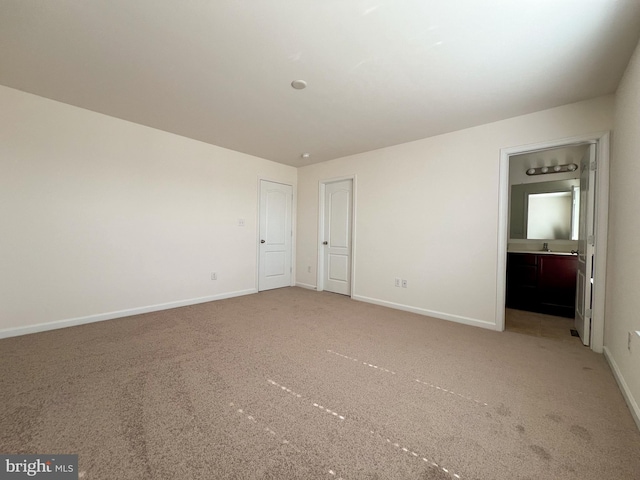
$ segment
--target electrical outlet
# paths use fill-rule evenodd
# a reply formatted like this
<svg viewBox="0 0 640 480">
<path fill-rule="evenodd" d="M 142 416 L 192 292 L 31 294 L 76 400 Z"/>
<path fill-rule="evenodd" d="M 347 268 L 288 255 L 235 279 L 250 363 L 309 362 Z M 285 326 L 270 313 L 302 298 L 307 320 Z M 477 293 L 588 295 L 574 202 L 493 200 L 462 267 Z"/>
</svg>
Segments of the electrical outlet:
<svg viewBox="0 0 640 480">
<path fill-rule="evenodd" d="M 211 275 L 211 280 L 217 280 L 217 274 L 216 272 L 212 272 Z"/>
<path fill-rule="evenodd" d="M 396 277 L 395 280 L 395 287 L 400 287 L 401 285 L 401 279 Z"/>
<path fill-rule="evenodd" d="M 238 219 L 238 226 L 240 227 L 244 227 L 245 225 L 245 220 L 243 218 L 239 218 L 241 219 Z"/>
<path fill-rule="evenodd" d="M 402 279 L 402 288 L 407 288 L 408 286 L 408 281 L 406 279 Z"/>
<path fill-rule="evenodd" d="M 311 274 L 312 269 L 311 265 L 310 267 L 309 265 L 307 270 L 309 274 L 310 272 Z"/>
</svg>

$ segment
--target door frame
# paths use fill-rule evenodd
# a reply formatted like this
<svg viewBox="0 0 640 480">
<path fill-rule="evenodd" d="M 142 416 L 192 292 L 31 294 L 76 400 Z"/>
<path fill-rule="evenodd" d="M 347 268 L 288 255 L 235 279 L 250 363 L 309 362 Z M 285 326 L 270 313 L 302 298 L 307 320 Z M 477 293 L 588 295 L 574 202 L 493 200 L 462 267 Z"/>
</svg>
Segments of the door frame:
<svg viewBox="0 0 640 480">
<path fill-rule="evenodd" d="M 259 288 L 260 268 L 260 218 L 261 196 L 261 182 L 264 181 L 290 186 L 292 187 L 292 195 L 291 226 L 292 230 L 291 249 L 291 279 L 290 286 L 295 286 L 296 270 L 296 242 L 297 230 L 296 226 L 297 210 L 297 189 L 295 183 L 264 176 L 257 176 L 257 207 L 255 217 L 256 256 L 255 259 L 256 268 L 255 273 L 255 292 L 260 292 Z"/>
<path fill-rule="evenodd" d="M 593 265 L 594 274 L 590 348 L 597 353 L 602 353 L 604 345 L 605 301 L 606 286 L 607 244 L 609 200 L 610 131 L 595 133 L 531 144 L 500 149 L 499 178 L 498 239 L 496 325 L 497 331 L 505 331 L 506 270 L 507 250 L 509 235 L 508 229 L 509 199 L 509 156 L 556 148 L 595 142 L 597 151 L 597 164 L 595 188 L 595 204 L 594 227 L 595 245 L 594 249 L 595 261 Z"/>
<path fill-rule="evenodd" d="M 351 258 L 350 281 L 350 298 L 353 298 L 355 290 L 355 281 L 356 277 L 355 273 L 356 245 L 356 214 L 357 210 L 356 206 L 357 190 L 356 182 L 357 176 L 354 174 L 345 176 L 335 177 L 328 179 L 320 180 L 318 184 L 319 199 L 318 204 L 317 261 L 316 291 L 324 291 L 324 275 L 325 271 L 324 252 L 322 243 L 324 239 L 325 215 L 325 192 L 327 184 L 347 180 L 352 180 L 351 219 Z"/>
</svg>

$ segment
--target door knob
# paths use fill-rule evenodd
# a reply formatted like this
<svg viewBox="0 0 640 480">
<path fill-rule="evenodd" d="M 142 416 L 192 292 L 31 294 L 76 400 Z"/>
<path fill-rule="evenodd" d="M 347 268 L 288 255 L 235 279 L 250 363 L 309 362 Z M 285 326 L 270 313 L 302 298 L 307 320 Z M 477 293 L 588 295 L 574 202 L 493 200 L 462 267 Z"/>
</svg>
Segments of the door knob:
<svg viewBox="0 0 640 480">
<path fill-rule="evenodd" d="M 323 244 L 324 245 L 328 245 L 328 242 L 327 241 L 323 241 L 322 245 Z"/>
<path fill-rule="evenodd" d="M 263 240 L 262 238 L 260 241 L 261 244 L 264 244 L 265 242 L 264 238 Z"/>
</svg>

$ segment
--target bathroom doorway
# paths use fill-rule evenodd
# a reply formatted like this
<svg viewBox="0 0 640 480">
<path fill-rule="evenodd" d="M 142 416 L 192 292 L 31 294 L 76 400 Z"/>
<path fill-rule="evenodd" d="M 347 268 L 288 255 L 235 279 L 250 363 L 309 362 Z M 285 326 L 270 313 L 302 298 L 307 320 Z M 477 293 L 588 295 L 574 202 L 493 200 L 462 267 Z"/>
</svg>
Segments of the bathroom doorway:
<svg viewBox="0 0 640 480">
<path fill-rule="evenodd" d="M 528 328 L 531 335 L 537 329 L 539 336 L 553 336 L 556 327 L 561 327 L 567 336 L 572 323 L 583 344 L 598 352 L 602 352 L 604 332 L 604 307 L 608 202 L 609 132 L 501 150 L 500 169 L 499 257 L 498 274 L 498 303 L 497 324 L 502 331 L 510 321 L 516 328 Z M 552 206 L 554 211 L 545 216 L 540 212 Z M 501 306 L 510 307 L 506 312 Z"/>
</svg>

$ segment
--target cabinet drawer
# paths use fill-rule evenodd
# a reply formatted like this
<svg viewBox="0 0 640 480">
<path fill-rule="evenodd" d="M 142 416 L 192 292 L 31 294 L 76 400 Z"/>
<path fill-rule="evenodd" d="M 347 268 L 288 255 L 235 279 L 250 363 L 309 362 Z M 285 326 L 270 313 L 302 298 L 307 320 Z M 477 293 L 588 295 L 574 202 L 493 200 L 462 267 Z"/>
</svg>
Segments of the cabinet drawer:
<svg viewBox="0 0 640 480">
<path fill-rule="evenodd" d="M 508 253 L 508 265 L 537 265 L 538 261 L 538 255 L 534 254 L 522 253 Z"/>
</svg>

